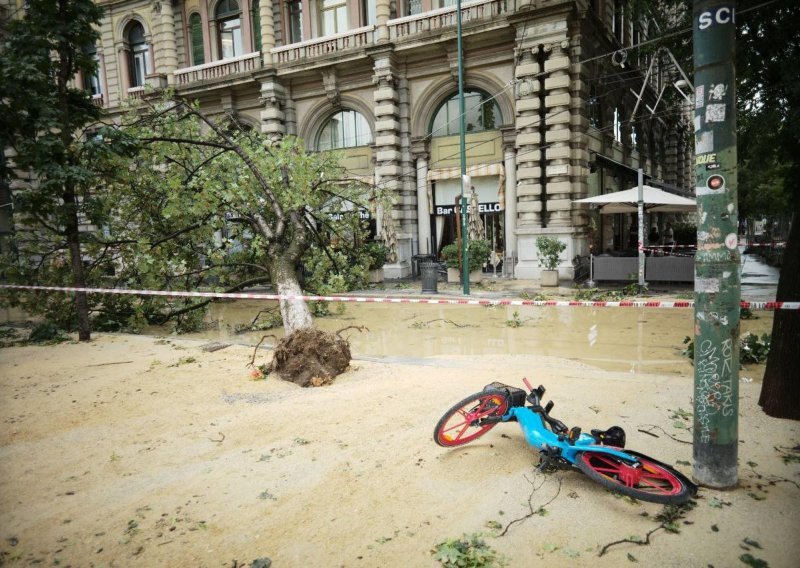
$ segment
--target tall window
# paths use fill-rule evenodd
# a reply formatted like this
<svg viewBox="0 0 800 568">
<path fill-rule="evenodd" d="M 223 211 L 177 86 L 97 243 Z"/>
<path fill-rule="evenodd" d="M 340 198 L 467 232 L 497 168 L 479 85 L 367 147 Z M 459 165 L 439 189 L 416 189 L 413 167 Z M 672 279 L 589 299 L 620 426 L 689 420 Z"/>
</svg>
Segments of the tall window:
<svg viewBox="0 0 800 568">
<path fill-rule="evenodd" d="M 196 12 L 190 16 L 189 20 L 191 49 L 191 65 L 199 65 L 205 63 L 204 47 L 203 42 L 203 27 L 200 14 Z"/>
<path fill-rule="evenodd" d="M 449 7 L 452 6 L 456 6 L 457 2 L 456 0 L 439 0 L 439 8 Z"/>
<path fill-rule="evenodd" d="M 236 57 L 244 53 L 243 47 L 241 21 L 238 3 L 234 0 L 221 0 L 217 6 L 215 15 L 216 15 L 219 37 L 219 47 L 221 56 L 223 59 Z"/>
<path fill-rule="evenodd" d="M 100 62 L 96 47 L 94 44 L 89 44 L 84 47 L 83 51 L 86 56 L 94 61 L 95 65 L 95 70 L 91 73 L 85 73 L 83 78 L 84 82 L 84 89 L 88 91 L 93 96 L 102 94 L 100 71 Z"/>
<path fill-rule="evenodd" d="M 253 0 L 251 11 L 252 15 L 251 20 L 253 29 L 252 34 L 254 41 L 255 51 L 261 51 L 262 47 L 260 12 L 260 0 Z"/>
<path fill-rule="evenodd" d="M 323 36 L 345 32 L 348 28 L 347 17 L 347 4 L 346 0 L 319 0 L 319 9 L 321 21 L 321 28 Z"/>
<path fill-rule="evenodd" d="M 408 0 L 403 4 L 405 4 L 404 16 L 407 16 L 419 14 L 423 12 L 422 0 Z"/>
<path fill-rule="evenodd" d="M 129 26 L 127 34 L 127 39 L 129 50 L 129 61 L 130 83 L 130 87 L 140 87 L 145 85 L 145 77 L 149 73 L 148 48 L 146 41 L 144 29 L 141 23 L 135 22 Z"/>
<path fill-rule="evenodd" d="M 297 43 L 303 41 L 303 31 L 302 0 L 289 0 L 287 3 L 289 28 L 288 30 L 290 43 Z"/>
<path fill-rule="evenodd" d="M 478 91 L 468 91 L 464 93 L 465 123 L 465 132 L 472 133 L 494 129 L 502 123 L 502 119 L 498 105 L 485 93 Z M 451 98 L 441 105 L 435 114 L 431 126 L 431 135 L 436 136 L 446 136 L 459 134 L 460 128 L 459 96 L 455 93 Z"/>
<path fill-rule="evenodd" d="M 366 0 L 362 6 L 362 16 L 364 25 L 374 25 L 376 22 L 376 2 L 374 1 Z"/>
<path fill-rule="evenodd" d="M 358 112 L 351 110 L 343 110 L 332 115 L 324 124 L 317 141 L 317 149 L 323 151 L 332 149 L 365 146 L 372 142 L 372 134 L 367 120 Z"/>
</svg>

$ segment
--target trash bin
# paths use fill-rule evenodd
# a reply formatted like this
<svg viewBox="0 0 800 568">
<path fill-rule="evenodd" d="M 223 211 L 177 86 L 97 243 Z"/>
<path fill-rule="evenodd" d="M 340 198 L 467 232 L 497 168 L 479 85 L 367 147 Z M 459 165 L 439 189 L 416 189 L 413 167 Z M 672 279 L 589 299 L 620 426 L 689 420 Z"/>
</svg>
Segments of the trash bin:
<svg viewBox="0 0 800 568">
<path fill-rule="evenodd" d="M 421 274 L 420 263 L 427 261 L 435 261 L 435 256 L 428 254 L 418 254 L 411 257 L 412 263 L 412 277 L 415 278 Z"/>
<path fill-rule="evenodd" d="M 421 293 L 425 294 L 426 293 L 434 294 L 438 292 L 437 286 L 438 280 L 438 263 L 431 261 L 423 261 L 419 263 L 421 276 Z"/>
</svg>

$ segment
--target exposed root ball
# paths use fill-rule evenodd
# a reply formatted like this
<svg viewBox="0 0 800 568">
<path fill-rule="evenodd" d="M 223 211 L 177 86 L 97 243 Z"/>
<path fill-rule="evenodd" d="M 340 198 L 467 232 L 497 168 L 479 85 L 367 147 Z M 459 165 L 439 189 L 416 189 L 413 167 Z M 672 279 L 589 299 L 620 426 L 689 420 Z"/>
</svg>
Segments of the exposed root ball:
<svg viewBox="0 0 800 568">
<path fill-rule="evenodd" d="M 280 340 L 276 346 L 273 359 L 270 365 L 270 372 L 275 372 L 283 378 L 304 387 L 326 385 L 348 368 L 351 358 L 351 354 L 348 342 L 332 333 L 313 328 L 309 328 L 296 331 Z"/>
</svg>

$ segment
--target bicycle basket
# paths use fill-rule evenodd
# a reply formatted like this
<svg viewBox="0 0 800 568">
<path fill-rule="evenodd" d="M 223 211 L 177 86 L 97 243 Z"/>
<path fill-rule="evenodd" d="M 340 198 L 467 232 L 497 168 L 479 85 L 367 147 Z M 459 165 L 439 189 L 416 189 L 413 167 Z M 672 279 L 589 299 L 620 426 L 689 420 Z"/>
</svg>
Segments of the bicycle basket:
<svg viewBox="0 0 800 568">
<path fill-rule="evenodd" d="M 508 399 L 509 407 L 521 407 L 525 405 L 526 397 L 525 391 L 519 388 L 509 386 L 499 382 L 492 382 L 484 387 L 483 391 L 492 390 L 498 390 L 504 392 Z"/>
</svg>

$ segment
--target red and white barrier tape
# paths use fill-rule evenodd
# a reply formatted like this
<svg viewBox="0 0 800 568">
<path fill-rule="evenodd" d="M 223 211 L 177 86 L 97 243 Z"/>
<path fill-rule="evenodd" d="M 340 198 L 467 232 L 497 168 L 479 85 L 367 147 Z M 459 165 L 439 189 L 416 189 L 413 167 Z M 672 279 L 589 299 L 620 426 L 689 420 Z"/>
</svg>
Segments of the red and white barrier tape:
<svg viewBox="0 0 800 568">
<path fill-rule="evenodd" d="M 114 289 L 9 285 L 0 285 L 0 289 L 11 289 L 41 291 L 70 292 L 155 296 L 267 300 L 288 300 L 369 303 L 404 304 L 472 305 L 487 306 L 528 306 L 551 307 L 623 307 L 646 308 L 694 308 L 694 302 L 690 300 L 668 301 L 654 300 L 648 301 L 628 300 L 618 301 L 532 300 L 441 298 L 428 298 L 344 296 L 280 295 L 281 294 L 197 292 Z M 764 310 L 800 310 L 800 302 L 759 302 L 741 301 L 741 308 Z"/>
</svg>

